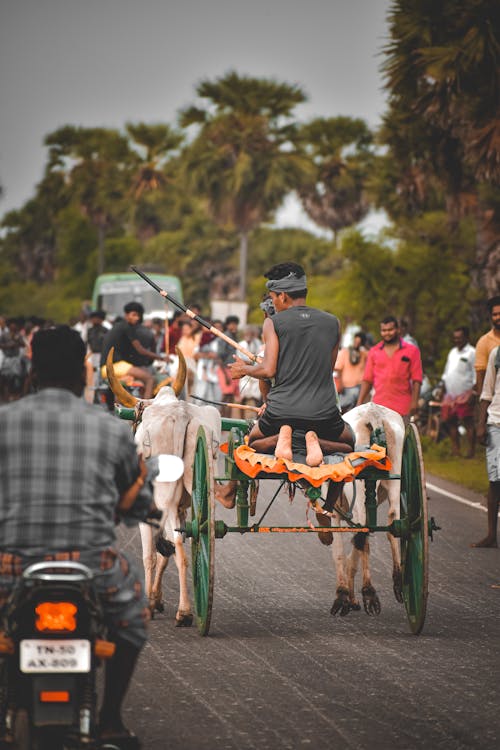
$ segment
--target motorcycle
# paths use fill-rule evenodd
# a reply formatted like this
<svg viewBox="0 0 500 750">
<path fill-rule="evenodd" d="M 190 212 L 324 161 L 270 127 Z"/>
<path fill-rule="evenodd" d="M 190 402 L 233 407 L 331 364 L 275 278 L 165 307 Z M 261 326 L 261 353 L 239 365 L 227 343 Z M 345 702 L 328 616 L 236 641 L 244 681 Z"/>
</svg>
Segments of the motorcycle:
<svg viewBox="0 0 500 750">
<path fill-rule="evenodd" d="M 112 658 L 115 651 L 115 644 L 108 640 L 102 606 L 98 595 L 92 570 L 77 561 L 45 561 L 32 564 L 23 571 L 5 606 L 0 627 L 0 738 L 0 750 L 118 750 L 114 744 L 100 743 L 97 734 L 97 670 L 104 660 Z M 162 512 L 155 508 L 148 511 L 146 520 L 144 510 L 133 507 L 121 516 L 127 526 L 140 520 L 157 526 Z M 162 466 L 162 481 L 176 481 L 184 470 L 183 460 L 174 456 L 164 456 Z"/>
<path fill-rule="evenodd" d="M 103 613 L 95 587 L 92 570 L 80 563 L 71 561 L 53 561 L 31 564 L 23 573 L 9 600 L 4 617 L 4 630 L 0 639 L 0 651 L 4 656 L 1 667 L 0 702 L 3 711 L 4 739 L 0 747 L 22 750 L 69 750 L 73 748 L 97 748 L 96 730 L 97 722 L 96 669 L 101 660 L 111 658 L 115 650 L 114 644 L 106 639 Z"/>
</svg>

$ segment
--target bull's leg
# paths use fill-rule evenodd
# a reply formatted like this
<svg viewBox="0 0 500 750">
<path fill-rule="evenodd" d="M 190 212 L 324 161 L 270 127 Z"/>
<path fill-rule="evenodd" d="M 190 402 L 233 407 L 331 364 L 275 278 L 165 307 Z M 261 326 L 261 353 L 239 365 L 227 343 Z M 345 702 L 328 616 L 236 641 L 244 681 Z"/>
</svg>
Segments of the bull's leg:
<svg viewBox="0 0 500 750">
<path fill-rule="evenodd" d="M 402 586 L 402 580 L 401 561 L 399 540 L 394 537 L 391 533 L 387 534 L 391 549 L 393 564 L 393 589 L 396 600 L 400 603 L 403 603 Z M 395 520 L 399 520 L 400 516 L 399 498 L 399 483 L 392 482 L 387 493 L 389 502 L 388 526 Z"/>
<path fill-rule="evenodd" d="M 352 548 L 351 553 L 348 559 L 348 581 L 349 597 L 350 609 L 357 611 L 361 609 L 359 602 L 355 594 L 355 578 L 358 570 L 360 555 L 359 546 L 355 541 L 357 536 L 362 536 L 357 534 L 352 541 Z"/>
<path fill-rule="evenodd" d="M 156 553 L 153 547 L 153 542 L 152 529 L 148 524 L 139 524 L 142 545 L 145 587 L 145 592 L 149 602 L 150 609 L 153 613 L 152 594 L 152 584 L 156 563 Z"/>
<path fill-rule="evenodd" d="M 348 614 L 350 610 L 350 599 L 345 564 L 345 553 L 342 533 L 333 533 L 332 555 L 336 573 L 336 579 L 337 585 L 336 592 L 336 596 L 331 608 L 330 613 L 334 616 L 338 614 L 344 616 Z M 339 514 L 334 513 L 333 517 L 334 525 L 340 525 L 341 522 Z"/>
<path fill-rule="evenodd" d="M 155 611 L 162 612 L 164 611 L 162 584 L 163 575 L 168 563 L 168 557 L 156 552 L 156 564 L 155 575 L 150 598 L 150 607 L 153 615 Z"/>
<path fill-rule="evenodd" d="M 355 539 L 362 536 L 365 540 L 359 539 L 359 544 L 362 548 L 360 552 L 362 563 L 362 579 L 363 577 L 362 593 L 363 603 L 365 611 L 368 615 L 378 615 L 381 611 L 381 604 L 375 589 L 372 584 L 369 568 L 369 547 L 368 534 L 356 534 Z"/>
<path fill-rule="evenodd" d="M 179 578 L 179 604 L 176 616 L 176 627 L 190 627 L 193 621 L 193 617 L 189 595 L 187 580 L 188 564 L 187 557 L 181 536 L 176 533 L 175 538 L 175 562 L 177 566 Z"/>
</svg>

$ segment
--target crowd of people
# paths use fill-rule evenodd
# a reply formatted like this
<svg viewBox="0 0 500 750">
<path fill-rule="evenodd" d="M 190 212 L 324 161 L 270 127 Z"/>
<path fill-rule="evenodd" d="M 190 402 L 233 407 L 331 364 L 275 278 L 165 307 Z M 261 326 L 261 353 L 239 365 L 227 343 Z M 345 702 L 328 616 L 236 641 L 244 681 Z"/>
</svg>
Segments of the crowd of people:
<svg viewBox="0 0 500 750">
<path fill-rule="evenodd" d="M 238 316 L 230 315 L 224 320 L 208 320 L 209 327 L 202 325 L 199 305 L 191 305 L 191 316 L 177 310 L 170 321 L 159 318 L 145 319 L 142 304 L 133 301 L 124 306 L 123 316 L 109 323 L 104 310 L 93 310 L 71 325 L 79 333 L 86 347 L 86 401 L 94 402 L 96 390 L 106 379 L 105 364 L 109 351 L 113 346 L 115 374 L 127 383 L 139 385 L 142 397 L 151 398 L 155 385 L 175 370 L 176 350 L 181 351 L 187 363 L 186 397 L 214 403 L 225 417 L 233 416 L 254 419 L 264 403 L 270 380 L 255 378 L 256 370 L 249 358 L 242 358 L 248 369 L 236 377 L 233 368 L 235 350 L 228 340 L 238 342 L 253 356 L 264 357 L 266 320 L 275 313 L 276 296 L 267 291 L 260 306 L 263 313 L 263 326 L 247 325 L 241 328 Z M 423 372 L 419 344 L 411 335 L 407 321 L 390 315 L 380 320 L 380 339 L 377 343 L 369 333 L 350 325 L 342 336 L 340 330 L 331 369 L 336 390 L 337 405 L 341 414 L 370 399 L 399 413 L 406 422 L 425 414 L 425 404 L 439 392 L 440 436 L 449 436 L 452 454 L 469 458 L 474 457 L 477 440 L 486 441 L 486 412 L 478 429 L 479 405 L 490 353 L 500 342 L 500 295 L 488 300 L 491 329 L 480 337 L 475 347 L 470 343 L 468 326 L 460 325 L 452 331 L 450 348 L 438 388 L 434 390 Z M 31 366 L 31 340 L 36 331 L 53 326 L 53 322 L 35 318 L 0 318 L 0 402 L 9 402 L 28 392 Z M 497 496 L 495 472 L 489 472 L 493 478 L 490 494 Z M 217 337 L 208 327 L 221 331 L 226 338 Z M 312 360 L 310 356 L 303 364 L 308 372 Z M 300 361 L 295 353 L 289 367 Z M 303 380 L 306 386 L 314 381 L 312 376 Z M 491 541 L 493 533 L 491 525 L 486 542 Z M 419 426 L 425 429 L 425 422 L 420 419 Z M 303 348 L 306 340 L 303 336 L 300 343 Z"/>
</svg>

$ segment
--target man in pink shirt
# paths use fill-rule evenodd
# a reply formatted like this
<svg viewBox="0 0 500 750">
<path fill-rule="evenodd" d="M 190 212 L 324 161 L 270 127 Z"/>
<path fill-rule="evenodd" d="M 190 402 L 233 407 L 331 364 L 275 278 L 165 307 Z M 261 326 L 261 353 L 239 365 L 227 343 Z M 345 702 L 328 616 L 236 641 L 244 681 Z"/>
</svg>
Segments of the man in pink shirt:
<svg viewBox="0 0 500 750">
<path fill-rule="evenodd" d="M 417 347 L 400 338 L 400 331 L 397 319 L 393 316 L 387 316 L 382 320 L 380 325 L 381 341 L 369 350 L 367 360 L 357 404 L 360 405 L 369 399 L 372 388 L 374 392 L 371 400 L 375 403 L 388 407 L 399 413 L 407 423 L 417 412 L 418 402 L 423 373 L 420 352 Z"/>
</svg>

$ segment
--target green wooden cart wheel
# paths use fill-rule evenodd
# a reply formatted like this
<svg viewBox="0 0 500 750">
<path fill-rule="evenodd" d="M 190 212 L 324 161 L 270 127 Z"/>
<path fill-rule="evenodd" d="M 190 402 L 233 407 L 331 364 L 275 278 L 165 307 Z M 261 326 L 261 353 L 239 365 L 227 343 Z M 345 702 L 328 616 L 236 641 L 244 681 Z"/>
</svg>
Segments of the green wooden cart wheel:
<svg viewBox="0 0 500 750">
<path fill-rule="evenodd" d="M 404 441 L 401 472 L 401 491 L 400 508 L 402 525 L 405 530 L 401 539 L 401 553 L 403 598 L 411 631 L 416 635 L 421 632 L 425 620 L 428 590 L 428 517 L 424 467 L 419 435 L 416 425 L 410 423 L 407 427 Z"/>
<path fill-rule="evenodd" d="M 214 579 L 214 554 L 215 550 L 214 511 L 214 493 L 213 478 L 210 474 L 207 443 L 205 431 L 201 426 L 198 431 L 193 470 L 193 478 L 191 512 L 191 520 L 193 532 L 191 544 L 193 585 L 195 610 L 198 629 L 200 634 L 204 636 L 208 634 L 211 619 Z"/>
</svg>

